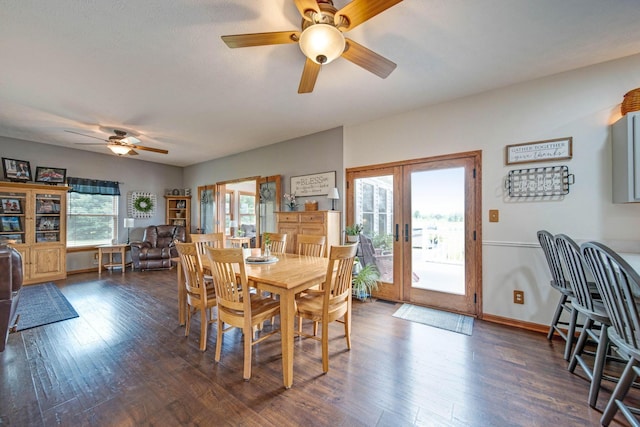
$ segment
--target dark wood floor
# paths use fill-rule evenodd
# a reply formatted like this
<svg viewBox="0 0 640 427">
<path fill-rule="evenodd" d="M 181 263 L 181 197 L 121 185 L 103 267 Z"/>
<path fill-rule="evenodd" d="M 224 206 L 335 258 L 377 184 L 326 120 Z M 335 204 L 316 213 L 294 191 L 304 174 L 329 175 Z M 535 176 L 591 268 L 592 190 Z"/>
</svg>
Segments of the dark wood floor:
<svg viewBox="0 0 640 427">
<path fill-rule="evenodd" d="M 562 358 L 562 341 L 548 342 L 543 335 L 476 320 L 472 337 L 454 333 L 391 317 L 399 305 L 382 301 L 354 304 L 352 350 L 347 353 L 339 324 L 332 328 L 330 372 L 322 376 L 320 344 L 312 340 L 298 340 L 295 345 L 294 386 L 289 390 L 283 389 L 279 336 L 255 346 L 252 380 L 242 381 L 241 333 L 226 333 L 221 363 L 214 363 L 215 327 L 209 337 L 207 352 L 199 351 L 199 318 L 193 321 L 191 337 L 184 338 L 184 328 L 177 325 L 175 271 L 103 274 L 101 281 L 96 274 L 75 275 L 56 283 L 81 317 L 12 334 L 5 351 L 0 354 L 0 425 L 29 426 L 136 426 L 140 425 L 273 426 L 598 426 L 601 412 L 587 407 L 588 382 L 582 374 L 570 375 Z M 601 411 L 610 393 L 611 384 L 607 384 L 597 404 Z M 618 415 L 613 425 L 628 425 Z"/>
</svg>

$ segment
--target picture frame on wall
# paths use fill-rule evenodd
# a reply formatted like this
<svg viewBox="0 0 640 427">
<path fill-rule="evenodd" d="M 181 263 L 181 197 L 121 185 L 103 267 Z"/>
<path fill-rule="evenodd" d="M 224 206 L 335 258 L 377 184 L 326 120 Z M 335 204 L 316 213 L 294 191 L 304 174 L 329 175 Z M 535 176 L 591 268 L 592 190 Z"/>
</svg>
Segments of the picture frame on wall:
<svg viewBox="0 0 640 427">
<path fill-rule="evenodd" d="M 31 169 L 29 161 L 6 158 L 2 157 L 2 162 L 4 174 L 4 178 L 7 180 L 17 182 L 25 182 L 32 181 Z"/>
<path fill-rule="evenodd" d="M 35 180 L 34 181 L 39 183 L 54 184 L 65 183 L 66 177 L 66 169 L 62 168 L 36 166 Z"/>
</svg>

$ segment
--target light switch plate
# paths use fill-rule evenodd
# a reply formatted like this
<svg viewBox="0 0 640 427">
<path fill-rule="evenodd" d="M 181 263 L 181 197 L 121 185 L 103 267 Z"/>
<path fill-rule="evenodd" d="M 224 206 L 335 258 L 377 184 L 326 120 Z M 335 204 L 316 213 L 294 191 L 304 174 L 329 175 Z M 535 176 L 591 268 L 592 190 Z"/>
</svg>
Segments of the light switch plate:
<svg viewBox="0 0 640 427">
<path fill-rule="evenodd" d="M 489 222 L 499 222 L 499 210 L 495 209 L 497 210 L 489 210 Z"/>
</svg>

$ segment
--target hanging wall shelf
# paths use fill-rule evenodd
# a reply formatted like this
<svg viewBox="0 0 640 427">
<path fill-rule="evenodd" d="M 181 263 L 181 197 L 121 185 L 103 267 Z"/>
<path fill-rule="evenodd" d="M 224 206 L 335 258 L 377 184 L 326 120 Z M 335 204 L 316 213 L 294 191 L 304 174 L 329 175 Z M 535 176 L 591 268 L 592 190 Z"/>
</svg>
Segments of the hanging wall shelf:
<svg viewBox="0 0 640 427">
<path fill-rule="evenodd" d="M 567 166 L 555 166 L 547 167 L 513 170 L 509 172 L 506 183 L 509 197 L 532 197 L 561 196 L 569 193 L 569 186 L 575 183 L 575 179 L 574 175 L 569 173 Z"/>
</svg>

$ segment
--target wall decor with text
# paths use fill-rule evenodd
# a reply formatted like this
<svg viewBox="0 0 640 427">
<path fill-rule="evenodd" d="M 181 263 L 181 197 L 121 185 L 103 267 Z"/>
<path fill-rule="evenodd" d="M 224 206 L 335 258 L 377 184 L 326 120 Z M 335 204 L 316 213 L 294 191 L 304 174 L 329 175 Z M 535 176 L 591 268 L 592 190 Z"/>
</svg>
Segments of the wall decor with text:
<svg viewBox="0 0 640 427">
<path fill-rule="evenodd" d="M 326 172 L 322 173 L 291 177 L 291 183 L 290 192 L 297 197 L 318 196 L 326 196 L 331 189 L 335 187 L 336 175 L 336 171 Z"/>
<path fill-rule="evenodd" d="M 572 137 L 561 138 L 534 142 L 510 145 L 506 145 L 506 150 L 505 165 L 514 164 L 538 162 L 552 161 L 572 158 Z"/>
</svg>

